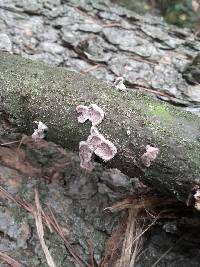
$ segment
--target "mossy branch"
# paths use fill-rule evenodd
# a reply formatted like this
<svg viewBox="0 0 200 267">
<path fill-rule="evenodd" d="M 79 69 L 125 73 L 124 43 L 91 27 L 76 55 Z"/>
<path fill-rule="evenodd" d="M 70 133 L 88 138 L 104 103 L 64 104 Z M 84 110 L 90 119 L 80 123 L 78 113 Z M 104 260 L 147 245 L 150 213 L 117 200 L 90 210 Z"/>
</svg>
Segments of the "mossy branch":
<svg viewBox="0 0 200 267">
<path fill-rule="evenodd" d="M 63 68 L 51 67 L 42 63 L 38 63 L 5 53 L 0 53 L 0 87 L 1 105 L 4 111 L 13 117 L 19 128 L 28 133 L 32 133 L 32 121 L 41 119 L 49 128 L 49 139 L 69 149 L 78 150 L 79 142 L 86 139 L 89 134 L 91 123 L 80 124 L 77 119 L 76 106 L 81 104 L 86 105 L 94 103 L 101 107 L 105 113 L 105 119 L 97 128 L 103 135 L 116 145 L 118 152 L 114 159 L 109 163 L 111 167 L 116 167 L 133 177 L 137 176 L 164 194 L 171 194 L 184 201 L 186 200 L 191 188 L 192 183 L 199 178 L 200 168 L 200 148 L 199 135 L 200 119 L 195 115 L 183 111 L 166 103 L 161 102 L 141 93 L 134 91 L 121 92 L 115 90 L 107 83 L 88 76 L 68 71 Z M 159 148 L 159 154 L 149 169 L 143 166 L 140 159 L 145 151 L 146 145 L 150 145 Z"/>
</svg>

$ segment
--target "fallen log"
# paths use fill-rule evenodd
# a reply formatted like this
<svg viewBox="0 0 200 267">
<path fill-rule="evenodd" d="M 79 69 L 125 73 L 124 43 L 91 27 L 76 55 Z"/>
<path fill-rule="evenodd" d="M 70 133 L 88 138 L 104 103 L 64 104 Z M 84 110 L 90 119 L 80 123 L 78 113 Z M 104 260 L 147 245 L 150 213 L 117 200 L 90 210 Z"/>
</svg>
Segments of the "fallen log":
<svg viewBox="0 0 200 267">
<path fill-rule="evenodd" d="M 131 177 L 138 177 L 164 195 L 173 195 L 182 201 L 186 201 L 193 183 L 199 179 L 200 167 L 200 147 L 199 136 L 200 120 L 197 116 L 143 94 L 137 91 L 130 90 L 123 92 L 113 89 L 110 84 L 96 79 L 90 76 L 68 71 L 63 68 L 54 67 L 24 59 L 18 56 L 1 53 L 0 58 L 0 101 L 1 109 L 9 115 L 23 133 L 28 134 L 33 133 L 32 122 L 39 119 L 49 127 L 48 139 L 74 151 L 79 151 L 79 142 L 87 139 L 91 126 L 90 121 L 83 124 L 78 123 L 76 108 L 79 105 L 97 104 L 105 113 L 105 118 L 98 127 L 99 132 L 114 144 L 117 148 L 117 155 L 109 162 L 109 166 L 116 167 Z M 141 160 L 141 156 L 146 152 L 147 145 L 159 148 L 159 154 L 150 167 L 145 167 Z"/>
</svg>

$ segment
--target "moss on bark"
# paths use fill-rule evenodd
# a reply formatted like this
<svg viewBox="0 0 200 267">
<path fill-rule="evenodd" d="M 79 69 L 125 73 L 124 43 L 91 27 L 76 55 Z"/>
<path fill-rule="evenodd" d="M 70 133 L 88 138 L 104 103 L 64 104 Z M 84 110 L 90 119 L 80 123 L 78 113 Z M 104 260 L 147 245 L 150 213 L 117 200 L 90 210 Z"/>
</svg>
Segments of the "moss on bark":
<svg viewBox="0 0 200 267">
<path fill-rule="evenodd" d="M 159 101 L 135 91 L 120 92 L 114 90 L 108 83 L 96 79 L 90 76 L 68 71 L 63 68 L 51 67 L 42 63 L 34 62 L 1 52 L 0 57 L 0 84 L 1 106 L 15 121 L 18 126 L 27 133 L 31 133 L 31 121 L 40 120 L 49 126 L 49 139 L 69 149 L 78 150 L 79 141 L 87 139 L 91 123 L 79 124 L 77 120 L 76 106 L 82 104 L 87 105 L 94 103 L 100 106 L 105 111 L 105 118 L 97 129 L 118 147 L 118 154 L 109 164 L 118 168 L 132 176 L 139 176 L 162 193 L 170 193 L 185 201 L 194 180 L 199 178 L 200 168 L 200 146 L 199 137 L 200 119 L 195 115 L 183 111 L 166 103 Z M 144 153 L 147 143 L 159 148 L 160 152 L 156 160 L 150 168 L 144 168 L 140 162 L 140 156 Z M 128 129 L 131 135 L 126 134 Z"/>
</svg>

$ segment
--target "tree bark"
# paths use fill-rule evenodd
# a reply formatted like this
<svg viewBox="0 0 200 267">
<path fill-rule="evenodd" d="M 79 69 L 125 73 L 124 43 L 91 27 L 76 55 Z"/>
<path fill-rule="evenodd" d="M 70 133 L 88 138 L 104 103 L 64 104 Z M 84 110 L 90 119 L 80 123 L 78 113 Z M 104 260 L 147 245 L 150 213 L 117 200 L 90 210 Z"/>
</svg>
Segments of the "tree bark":
<svg viewBox="0 0 200 267">
<path fill-rule="evenodd" d="M 180 201 L 186 201 L 191 189 L 192 184 L 199 178 L 200 168 L 200 151 L 199 132 L 200 120 L 196 115 L 189 113 L 136 91 L 129 90 L 125 92 L 117 91 L 109 84 L 89 76 L 68 71 L 63 68 L 51 67 L 42 63 L 38 63 L 5 53 L 0 53 L 0 85 L 1 107 L 14 121 L 23 133 L 29 134 L 33 131 L 32 122 L 39 119 L 49 127 L 48 139 L 57 143 L 68 149 L 78 151 L 80 141 L 86 140 L 91 126 L 90 122 L 80 124 L 77 119 L 76 106 L 81 105 L 96 104 L 102 108 L 105 113 L 105 118 L 98 127 L 99 132 L 116 145 L 118 151 L 116 156 L 109 162 L 109 166 L 115 167 L 132 177 L 138 177 L 143 181 L 152 186 L 163 194 L 175 195 Z M 159 148 L 159 154 L 150 167 L 145 167 L 141 162 L 141 157 L 145 151 L 146 145 L 150 145 Z"/>
</svg>

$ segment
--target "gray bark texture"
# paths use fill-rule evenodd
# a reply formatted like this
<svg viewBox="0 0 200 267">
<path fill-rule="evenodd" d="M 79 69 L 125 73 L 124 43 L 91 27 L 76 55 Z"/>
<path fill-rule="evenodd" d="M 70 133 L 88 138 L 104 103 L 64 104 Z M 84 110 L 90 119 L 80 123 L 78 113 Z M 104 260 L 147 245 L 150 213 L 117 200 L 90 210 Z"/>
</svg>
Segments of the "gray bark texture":
<svg viewBox="0 0 200 267">
<path fill-rule="evenodd" d="M 86 140 L 92 123 L 79 124 L 77 119 L 76 106 L 81 105 L 96 104 L 102 108 L 105 113 L 105 118 L 98 127 L 98 131 L 117 146 L 117 155 L 109 162 L 108 166 L 116 167 L 131 177 L 137 177 L 164 195 L 174 195 L 180 200 L 185 202 L 190 192 L 193 183 L 199 179 L 200 167 L 200 148 L 199 135 L 200 119 L 195 115 L 136 91 L 130 90 L 123 92 L 114 90 L 110 84 L 96 79 L 88 75 L 78 74 L 62 68 L 48 66 L 42 63 L 36 63 L 18 56 L 0 53 L 0 82 L 1 110 L 8 115 L 8 120 L 14 122 L 24 134 L 29 134 L 33 131 L 32 122 L 39 119 L 49 127 L 48 139 L 74 151 L 78 151 L 80 141 Z M 145 168 L 141 162 L 141 157 L 145 151 L 146 144 L 159 148 L 159 154 L 150 167 Z"/>
<path fill-rule="evenodd" d="M 158 96 L 177 105 L 181 105 L 200 114 L 199 66 L 200 36 L 187 29 L 182 29 L 166 23 L 163 18 L 153 14 L 140 15 L 134 12 L 113 4 L 108 0 L 70 0 L 66 1 L 54 0 L 25 1 L 19 0 L 0 0 L 0 50 L 12 52 L 33 60 L 41 60 L 51 65 L 62 66 L 70 70 L 74 70 L 85 73 L 89 73 L 99 79 L 107 80 L 112 82 L 116 76 L 124 76 L 126 84 L 130 87 L 150 91 L 156 91 Z"/>
</svg>

